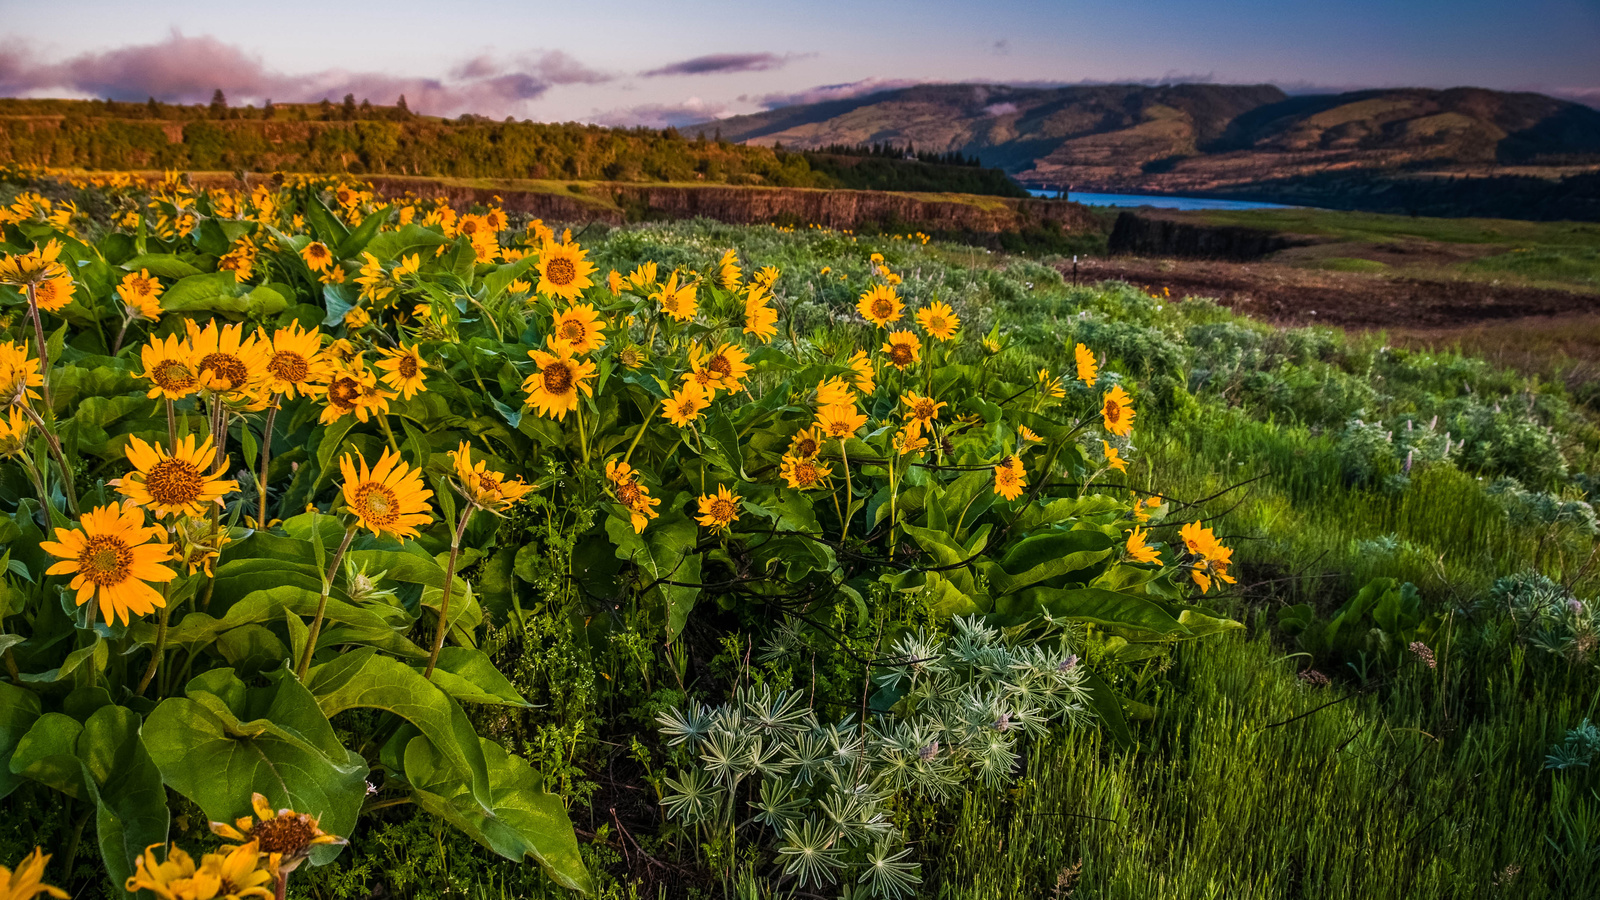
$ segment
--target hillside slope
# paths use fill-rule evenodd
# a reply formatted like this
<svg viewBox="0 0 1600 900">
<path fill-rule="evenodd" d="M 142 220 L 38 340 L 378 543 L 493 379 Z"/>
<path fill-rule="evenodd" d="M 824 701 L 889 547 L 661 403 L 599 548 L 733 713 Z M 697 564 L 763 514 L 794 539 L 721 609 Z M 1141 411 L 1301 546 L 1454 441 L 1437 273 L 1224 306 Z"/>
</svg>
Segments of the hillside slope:
<svg viewBox="0 0 1600 900">
<path fill-rule="evenodd" d="M 1538 94 L 1499 92 L 1473 88 L 1372 90 L 1329 95 L 1290 96 L 1272 85 L 1109 85 L 1038 88 L 963 84 L 919 86 L 838 101 L 785 108 L 716 122 L 724 139 L 797 148 L 876 141 L 914 144 L 918 149 L 973 154 L 1028 183 L 1123 191 L 1230 192 L 1251 185 L 1356 173 L 1376 179 L 1413 178 L 1423 173 L 1483 177 L 1510 175 L 1562 176 L 1600 169 L 1600 110 Z"/>
</svg>

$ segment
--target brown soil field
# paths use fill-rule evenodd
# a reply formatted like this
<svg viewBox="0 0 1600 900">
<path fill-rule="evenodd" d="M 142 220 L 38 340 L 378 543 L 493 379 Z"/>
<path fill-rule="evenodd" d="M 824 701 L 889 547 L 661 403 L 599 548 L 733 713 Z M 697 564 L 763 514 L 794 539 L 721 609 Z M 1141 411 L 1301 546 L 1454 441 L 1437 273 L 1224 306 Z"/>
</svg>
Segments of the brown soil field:
<svg viewBox="0 0 1600 900">
<path fill-rule="evenodd" d="M 1076 278 L 1083 283 L 1118 279 L 1173 298 L 1205 297 L 1264 321 L 1290 326 L 1325 325 L 1360 331 L 1383 331 L 1399 345 L 1439 348 L 1455 347 L 1521 370 L 1578 381 L 1593 381 L 1600 372 L 1600 294 L 1479 281 L 1402 278 L 1373 274 L 1311 270 L 1276 264 L 1120 257 L 1080 261 Z M 1069 281 L 1073 277 L 1071 263 L 1062 268 Z"/>
</svg>

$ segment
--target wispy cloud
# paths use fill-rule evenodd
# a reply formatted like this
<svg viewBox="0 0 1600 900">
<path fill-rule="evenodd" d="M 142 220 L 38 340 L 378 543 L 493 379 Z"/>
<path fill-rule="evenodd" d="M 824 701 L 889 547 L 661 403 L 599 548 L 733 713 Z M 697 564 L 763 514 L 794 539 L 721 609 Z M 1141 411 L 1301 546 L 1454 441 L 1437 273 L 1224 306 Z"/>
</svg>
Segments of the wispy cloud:
<svg viewBox="0 0 1600 900">
<path fill-rule="evenodd" d="M 909 87 L 927 82 L 913 79 L 882 79 L 874 77 L 853 82 L 818 86 L 799 91 L 774 93 L 755 98 L 755 102 L 765 109 L 774 109 L 787 106 L 853 98 L 870 94 Z"/>
<path fill-rule="evenodd" d="M 640 73 L 642 77 L 653 77 L 683 75 L 720 74 L 744 72 L 765 71 L 781 68 L 791 60 L 793 56 L 763 52 L 759 53 L 729 53 L 705 55 L 673 63 Z"/>
<path fill-rule="evenodd" d="M 445 116 L 468 112 L 497 116 L 529 113 L 526 105 L 557 85 L 602 83 L 614 77 L 590 68 L 563 52 L 555 51 L 503 61 L 483 55 L 455 65 L 443 79 L 333 69 L 303 74 L 281 73 L 241 48 L 209 36 L 187 37 L 175 30 L 164 41 L 83 54 L 59 63 L 41 63 L 22 50 L 0 50 L 0 95 L 25 96 L 56 92 L 131 101 L 154 97 L 165 102 L 204 102 L 219 88 L 235 103 L 260 102 L 269 98 L 282 102 L 308 102 L 350 94 L 388 104 L 404 93 L 412 110 Z"/>
<path fill-rule="evenodd" d="M 655 128 L 680 127 L 707 122 L 725 116 L 731 110 L 727 104 L 691 97 L 679 103 L 664 104 L 654 103 L 616 109 L 594 115 L 593 120 L 598 124 L 617 127 L 645 126 Z"/>
</svg>

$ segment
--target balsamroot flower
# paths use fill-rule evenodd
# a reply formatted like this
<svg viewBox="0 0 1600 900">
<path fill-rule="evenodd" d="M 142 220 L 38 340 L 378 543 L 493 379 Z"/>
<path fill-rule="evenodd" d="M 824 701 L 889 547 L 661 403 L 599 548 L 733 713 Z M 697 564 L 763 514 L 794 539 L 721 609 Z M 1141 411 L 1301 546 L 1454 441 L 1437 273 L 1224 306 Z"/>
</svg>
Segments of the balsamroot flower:
<svg viewBox="0 0 1600 900">
<path fill-rule="evenodd" d="M 348 508 L 357 518 L 359 526 L 367 528 L 377 535 L 388 535 L 396 538 L 417 537 L 419 533 L 416 526 L 425 524 L 432 519 L 427 501 L 433 492 L 425 489 L 420 472 L 412 469 L 396 454 L 386 448 L 377 464 L 370 468 L 358 452 L 353 460 L 349 454 L 340 458 L 340 470 L 344 480 L 342 494 Z"/>
<path fill-rule="evenodd" d="M 641 533 L 652 519 L 660 515 L 654 509 L 661 501 L 650 496 L 648 487 L 640 481 L 640 474 L 625 461 L 620 462 L 613 460 L 606 463 L 606 475 L 613 487 L 616 498 L 630 512 L 630 521 L 636 533 Z"/>
<path fill-rule="evenodd" d="M 382 350 L 383 359 L 377 363 L 377 367 L 387 373 L 382 376 L 385 383 L 395 390 L 402 399 L 409 399 L 423 391 L 426 378 L 424 373 L 428 366 L 415 345 Z"/>
<path fill-rule="evenodd" d="M 146 527 L 143 509 L 131 501 L 121 504 L 98 507 L 81 516 L 80 529 L 55 528 L 56 540 L 40 542 L 40 548 L 61 560 L 47 569 L 47 575 L 74 575 L 68 586 L 77 592 L 75 602 L 80 607 L 95 597 L 107 625 L 114 620 L 127 625 L 131 615 L 145 615 L 165 606 L 167 600 L 148 583 L 173 581 L 177 574 L 164 564 L 170 559 L 171 547 L 162 541 L 163 531 L 158 527 Z"/>
<path fill-rule="evenodd" d="M 69 896 L 68 892 L 42 882 L 44 869 L 52 855 L 43 853 L 41 848 L 36 847 L 35 851 L 21 860 L 13 871 L 0 864 L 0 900 L 31 900 L 41 894 L 60 900 L 66 900 Z"/>
<path fill-rule="evenodd" d="M 881 328 L 902 319 L 904 306 L 893 287 L 876 284 L 859 296 L 857 307 L 858 312 L 870 323 Z"/>
<path fill-rule="evenodd" d="M 537 268 L 539 277 L 536 289 L 542 295 L 559 297 L 569 301 L 577 300 L 584 290 L 592 286 L 593 282 L 589 276 L 596 271 L 596 267 L 586 260 L 586 251 L 575 244 L 549 242 L 542 247 Z"/>
<path fill-rule="evenodd" d="M 716 531 L 725 531 L 739 516 L 740 496 L 732 493 L 726 486 L 719 485 L 716 494 L 701 495 L 698 500 L 698 507 L 700 514 L 696 519 L 700 524 Z"/>
<path fill-rule="evenodd" d="M 1142 563 L 1159 563 L 1159 556 L 1157 551 L 1146 542 L 1147 533 L 1142 527 L 1135 527 L 1129 535 L 1125 545 L 1127 556 L 1131 561 Z"/>
<path fill-rule="evenodd" d="M 697 420 L 710 403 L 710 398 L 704 387 L 694 381 L 686 381 L 679 390 L 662 401 L 664 413 L 669 422 L 678 427 L 685 427 Z"/>
<path fill-rule="evenodd" d="M 258 852 L 278 859 L 278 872 L 285 874 L 294 871 L 307 857 L 312 847 L 322 845 L 335 845 L 348 843 L 344 838 L 321 831 L 316 817 L 285 808 L 274 811 L 264 794 L 254 793 L 251 801 L 255 816 L 240 817 L 231 825 L 221 822 L 210 822 L 212 832 L 229 841 L 258 844 Z"/>
<path fill-rule="evenodd" d="M 465 497 L 476 507 L 498 513 L 512 506 L 534 489 L 519 478 L 509 479 L 504 474 L 488 469 L 486 461 L 472 462 L 469 445 L 463 440 L 457 449 L 450 452 L 456 481 L 460 486 Z"/>
<path fill-rule="evenodd" d="M 1014 500 L 1022 494 L 1027 485 L 1025 469 L 1019 457 L 1011 454 L 994 467 L 994 492 L 1008 501 Z"/>
<path fill-rule="evenodd" d="M 930 335 L 942 342 L 953 339 L 959 327 L 959 318 L 948 304 L 938 301 L 933 301 L 927 306 L 919 310 L 915 317 L 918 324 Z"/>
<path fill-rule="evenodd" d="M 1095 357 L 1088 347 L 1081 343 L 1077 343 L 1074 349 L 1078 380 L 1082 381 L 1085 385 L 1092 386 L 1098 380 L 1098 369 Z"/>
<path fill-rule="evenodd" d="M 564 420 L 566 414 L 578 408 L 580 390 L 584 396 L 592 395 L 592 387 L 589 383 L 596 373 L 596 364 L 589 360 L 573 360 L 571 348 L 564 343 L 550 342 L 551 352 L 533 350 L 528 353 L 535 363 L 538 369 L 523 382 L 522 389 L 529 394 L 526 404 L 544 416 Z"/>
<path fill-rule="evenodd" d="M 1126 437 L 1131 431 L 1132 423 L 1136 413 L 1130 406 L 1131 398 L 1120 385 L 1115 385 L 1103 398 L 1102 414 L 1105 429 L 1118 437 Z"/>
<path fill-rule="evenodd" d="M 880 350 L 888 355 L 890 364 L 902 371 L 920 360 L 921 341 L 913 332 L 905 330 L 892 332 Z"/>
<path fill-rule="evenodd" d="M 237 482 L 214 473 L 217 461 L 211 437 L 207 436 L 197 446 L 195 434 L 184 437 L 170 453 L 159 444 L 152 445 L 132 435 L 124 452 L 136 471 L 111 482 L 124 496 L 158 516 L 173 515 L 202 516 L 211 506 L 220 505 L 225 495 L 240 490 Z"/>
<path fill-rule="evenodd" d="M 577 304 L 566 310 L 555 313 L 550 333 L 552 342 L 564 344 L 575 355 L 587 354 L 603 347 L 606 342 L 605 323 L 601 321 L 593 306 L 589 304 Z"/>
</svg>

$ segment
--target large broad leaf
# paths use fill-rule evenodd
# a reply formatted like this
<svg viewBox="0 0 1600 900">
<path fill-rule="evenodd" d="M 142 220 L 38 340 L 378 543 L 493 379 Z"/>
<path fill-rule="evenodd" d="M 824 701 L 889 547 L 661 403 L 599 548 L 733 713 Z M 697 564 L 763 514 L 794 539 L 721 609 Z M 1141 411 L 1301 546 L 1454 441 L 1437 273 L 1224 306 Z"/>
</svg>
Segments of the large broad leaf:
<svg viewBox="0 0 1600 900">
<path fill-rule="evenodd" d="M 1045 587 L 1030 589 L 996 600 L 995 615 L 1006 624 L 1027 622 L 1046 612 L 1055 618 L 1090 622 L 1107 631 L 1133 640 L 1190 637 L 1189 629 L 1156 603 L 1144 597 L 1093 588 L 1066 590 Z"/>
<path fill-rule="evenodd" d="M 0 683 L 0 798 L 8 796 L 23 779 L 11 772 L 10 765 L 13 754 L 23 737 L 40 717 L 41 707 L 38 694 L 7 683 Z"/>
<path fill-rule="evenodd" d="M 197 803 L 212 821 L 230 821 L 251 813 L 251 794 L 261 792 L 275 808 L 287 807 L 317 816 L 325 831 L 347 837 L 354 827 L 366 790 L 367 766 L 361 757 L 344 749 L 312 694 L 284 669 L 270 676 L 270 687 L 249 688 L 228 669 L 216 669 L 188 682 L 185 698 L 165 699 L 150 715 L 144 726 L 144 741 L 166 784 Z M 340 847 L 317 847 L 312 860 L 320 865 L 334 858 Z"/>
<path fill-rule="evenodd" d="M 458 701 L 494 705 L 522 707 L 527 708 L 531 706 L 496 667 L 486 654 L 477 649 L 461 647 L 443 647 L 431 680 Z"/>
<path fill-rule="evenodd" d="M 990 591 L 996 595 L 1009 593 L 1058 578 L 1091 566 L 1110 555 L 1114 543 L 1111 538 L 1097 531 L 1077 530 L 1034 535 L 1014 544 L 998 562 L 1003 573 L 993 573 L 995 583 Z"/>
<path fill-rule="evenodd" d="M 379 232 L 380 228 L 389 217 L 392 208 L 386 206 L 368 215 L 357 228 L 350 232 L 338 245 L 336 250 L 339 259 L 351 259 L 363 251 Z"/>
<path fill-rule="evenodd" d="M 81 724 L 60 712 L 40 716 L 16 748 L 10 763 L 11 772 L 30 778 L 95 806 L 96 838 L 108 875 L 118 895 L 125 880 L 134 873 L 137 858 L 148 844 L 166 842 L 169 822 L 162 777 L 141 739 L 140 715 L 122 706 L 103 706 Z"/>
<path fill-rule="evenodd" d="M 328 719 L 347 709 L 360 707 L 386 710 L 410 722 L 429 739 L 460 780 L 470 786 L 472 797 L 483 808 L 488 810 L 491 798 L 486 766 L 476 732 L 461 707 L 445 691 L 402 662 L 379 654 L 370 648 L 346 653 L 329 662 L 315 667 L 308 673 L 307 686 Z"/>
<path fill-rule="evenodd" d="M 583 864 L 572 825 L 558 797 L 543 791 L 539 775 L 522 759 L 509 755 L 492 741 L 481 740 L 481 748 L 489 771 L 492 799 L 488 809 L 478 807 L 467 786 L 454 778 L 454 771 L 432 742 L 421 736 L 408 741 L 404 755 L 405 774 L 419 806 L 448 821 L 496 853 L 516 861 L 531 857 L 543 865 L 550 876 L 566 887 L 589 894 L 595 887 Z"/>
<path fill-rule="evenodd" d="M 513 281 L 524 276 L 538 261 L 538 257 L 530 255 L 511 263 L 499 266 L 483 278 L 484 292 L 482 302 L 486 304 L 496 299 Z"/>
<path fill-rule="evenodd" d="M 700 593 L 702 555 L 694 551 L 698 530 L 695 523 L 681 510 L 686 501 L 681 494 L 672 503 L 670 510 L 651 522 L 642 535 L 636 534 L 628 521 L 617 516 L 607 517 L 606 530 L 616 548 L 616 556 L 638 566 L 647 585 L 664 598 L 668 633 L 673 638 L 681 631 Z"/>
<path fill-rule="evenodd" d="M 416 224 L 408 224 L 397 231 L 379 233 L 366 245 L 365 251 L 371 254 L 381 262 L 387 262 L 408 255 L 421 253 L 426 257 L 432 255 L 434 248 L 450 243 L 450 239 L 439 232 Z"/>
<path fill-rule="evenodd" d="M 180 280 L 165 292 L 160 299 L 161 308 L 167 312 L 216 312 L 242 316 L 249 308 L 249 301 L 244 297 L 232 271 L 223 271 L 214 273 L 188 276 Z"/>
<path fill-rule="evenodd" d="M 975 554 L 970 554 L 948 532 L 906 524 L 902 528 L 930 558 L 929 568 L 935 569 L 961 593 L 970 596 L 978 594 L 976 583 L 970 568 Z"/>
<path fill-rule="evenodd" d="M 202 274 L 202 270 L 173 254 L 145 254 L 131 258 L 120 265 L 131 272 L 147 270 L 156 277 L 174 282 L 193 275 Z"/>
<path fill-rule="evenodd" d="M 1085 681 L 1089 688 L 1089 704 L 1115 743 L 1123 749 L 1133 749 L 1134 743 L 1120 699 L 1108 683 L 1098 675 L 1092 672 L 1086 672 Z"/>
</svg>

